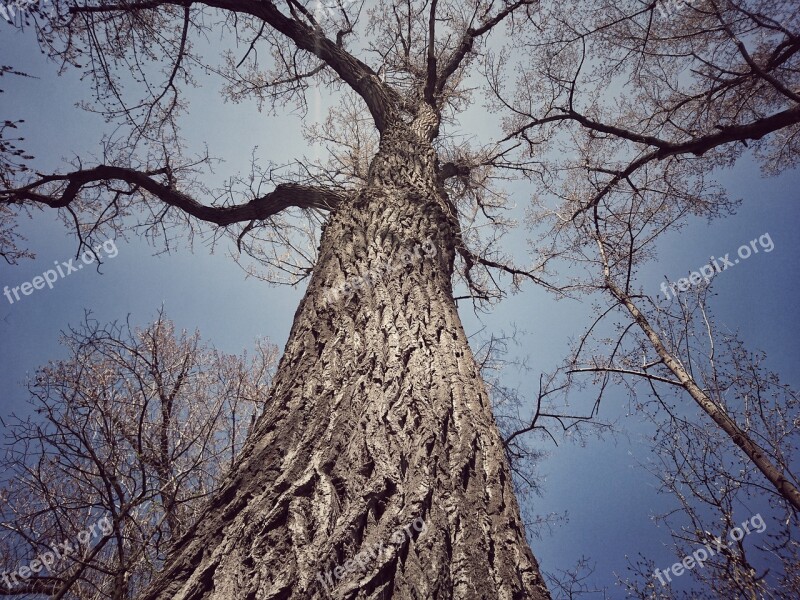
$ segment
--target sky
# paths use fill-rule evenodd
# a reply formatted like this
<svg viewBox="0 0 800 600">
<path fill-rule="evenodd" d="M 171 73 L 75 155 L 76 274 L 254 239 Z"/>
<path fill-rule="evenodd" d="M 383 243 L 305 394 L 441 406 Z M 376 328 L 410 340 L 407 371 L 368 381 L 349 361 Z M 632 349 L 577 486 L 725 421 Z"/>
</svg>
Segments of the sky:
<svg viewBox="0 0 800 600">
<path fill-rule="evenodd" d="M 200 239 L 191 250 L 183 242 L 170 254 L 160 254 L 135 234 L 115 241 L 100 272 L 88 265 L 12 303 L 0 295 L 0 416 L 27 413 L 25 381 L 38 367 L 65 354 L 58 342 L 59 332 L 80 323 L 87 309 L 100 323 L 130 319 L 134 325 L 146 326 L 162 306 L 179 329 L 197 330 L 220 350 L 237 353 L 251 347 L 256 336 L 264 336 L 283 349 L 303 287 L 272 286 L 250 277 L 228 256 L 236 250 L 224 243 L 213 251 Z M 664 236 L 658 247 L 658 257 L 642 269 L 639 280 L 655 293 L 664 276 L 673 282 L 706 263 L 710 255 L 721 256 L 768 233 L 775 250 L 754 255 L 717 277 L 713 307 L 719 323 L 740 334 L 750 349 L 766 351 L 768 367 L 780 373 L 786 382 L 797 385 L 800 356 L 800 321 L 798 314 L 800 241 L 795 228 L 800 222 L 800 171 L 765 179 L 748 158 L 718 174 L 718 180 L 743 203 L 735 215 L 709 223 L 693 220 L 681 231 Z M 614 583 L 614 573 L 624 574 L 628 557 L 643 553 L 665 567 L 676 561 L 664 546 L 670 542 L 666 530 L 653 522 L 652 515 L 671 506 L 670 499 L 656 493 L 656 480 L 639 465 L 649 452 L 640 421 L 628 415 L 628 397 L 620 388 L 604 400 L 599 418 L 617 422 L 629 432 L 629 437 L 588 439 L 585 445 L 566 443 L 540 445 L 549 455 L 538 467 L 542 494 L 525 499 L 527 508 L 538 514 L 566 513 L 568 518 L 532 541 L 532 549 L 544 570 L 568 569 L 584 556 L 595 566 L 594 584 L 607 587 L 608 598 L 624 597 Z M 9 64 L 37 78 L 0 78 L 0 117 L 26 120 L 24 147 L 37 157 L 37 166 L 55 169 L 63 158 L 97 153 L 97 143 L 105 128 L 101 119 L 74 106 L 86 96 L 86 86 L 72 71 L 57 77 L 55 66 L 40 53 L 30 30 L 21 32 L 0 21 L 0 64 Z M 589 325 L 592 315 L 586 302 L 559 300 L 530 284 L 521 293 L 510 295 L 489 314 L 476 316 L 467 302 L 459 305 L 467 335 L 524 329 L 514 354 L 534 367 L 530 373 L 509 373 L 506 380 L 527 397 L 535 397 L 538 373 L 554 368 L 563 358 L 571 341 Z M 224 176 L 248 170 L 251 148 L 279 162 L 311 153 L 299 131 L 300 116 L 259 113 L 253 103 L 223 103 L 215 86 L 204 83 L 191 93 L 192 106 L 184 123 L 191 145 L 208 143 L 212 154 L 226 158 L 216 170 Z M 18 286 L 75 257 L 76 244 L 52 212 L 38 212 L 19 224 L 37 258 L 12 266 L 0 262 L 0 288 Z M 510 236 L 506 249 L 514 256 L 525 257 L 524 231 Z M 521 212 L 528 203 L 531 191 L 517 184 L 510 191 Z M 577 407 L 593 398 L 591 388 L 573 399 Z M 485 113 L 477 111 L 473 117 L 476 130 L 484 126 Z M 312 105 L 311 118 L 322 113 Z"/>
</svg>

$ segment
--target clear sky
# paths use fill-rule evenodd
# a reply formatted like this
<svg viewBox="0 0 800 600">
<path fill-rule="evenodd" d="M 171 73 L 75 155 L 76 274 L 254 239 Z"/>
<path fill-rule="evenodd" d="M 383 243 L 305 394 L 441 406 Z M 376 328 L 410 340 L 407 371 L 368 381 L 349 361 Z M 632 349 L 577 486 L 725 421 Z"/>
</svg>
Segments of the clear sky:
<svg viewBox="0 0 800 600">
<path fill-rule="evenodd" d="M 224 243 L 212 254 L 200 239 L 191 251 L 181 243 L 174 254 L 158 254 L 139 237 L 115 240 L 118 253 L 103 265 L 101 274 L 88 266 L 12 304 L 0 295 L 0 416 L 26 412 L 23 380 L 46 361 L 62 356 L 58 332 L 80 322 L 87 308 L 101 322 L 130 319 L 135 325 L 147 325 L 162 305 L 179 328 L 195 329 L 225 352 L 242 352 L 260 335 L 283 347 L 303 288 L 273 287 L 247 276 L 227 254 L 236 250 Z M 740 332 L 751 350 L 765 350 L 768 367 L 782 374 L 786 382 L 797 385 L 800 356 L 800 321 L 798 311 L 800 242 L 795 228 L 800 222 L 800 171 L 765 180 L 746 158 L 734 168 L 720 173 L 719 180 L 743 203 L 736 215 L 710 224 L 698 221 L 662 240 L 657 259 L 644 267 L 639 278 L 655 292 L 665 275 L 672 282 L 703 265 L 710 255 L 721 256 L 768 232 L 775 250 L 756 255 L 717 277 L 713 307 L 721 324 Z M 628 429 L 631 438 L 590 439 L 585 446 L 566 443 L 544 445 L 550 456 L 540 465 L 542 496 L 529 499 L 534 513 L 568 513 L 568 520 L 532 542 L 534 553 L 545 570 L 568 569 L 583 555 L 596 562 L 595 584 L 609 586 L 610 597 L 623 597 L 614 584 L 614 572 L 624 574 L 627 557 L 643 553 L 666 567 L 676 561 L 663 547 L 669 540 L 666 530 L 655 526 L 650 516 L 670 505 L 670 499 L 656 494 L 656 481 L 638 465 L 650 450 L 640 439 L 647 431 L 635 418 L 626 417 L 628 400 L 623 389 L 605 399 L 600 417 Z M 56 168 L 62 158 L 95 153 L 104 127 L 100 118 L 77 109 L 75 103 L 86 96 L 86 86 L 71 73 L 57 78 L 55 66 L 43 59 L 30 31 L 21 33 L 0 21 L 0 62 L 34 75 L 38 79 L 0 78 L 0 115 L 4 119 L 26 119 L 24 147 L 37 157 L 39 168 Z M 221 177 L 248 171 L 251 148 L 258 145 L 260 155 L 282 163 L 311 152 L 299 133 L 299 116 L 274 117 L 256 111 L 254 104 L 225 104 L 213 84 L 194 91 L 185 130 L 192 144 L 208 142 L 211 153 L 227 160 L 216 168 Z M 461 303 L 466 332 L 511 330 L 513 324 L 527 332 L 516 354 L 529 357 L 532 373 L 509 376 L 509 383 L 518 382 L 524 395 L 534 398 L 539 371 L 549 371 L 563 359 L 570 340 L 581 334 L 593 318 L 588 303 L 559 301 L 528 284 L 522 293 L 510 296 L 491 314 L 476 318 L 469 304 Z M 76 245 L 51 212 L 38 212 L 20 226 L 37 258 L 12 267 L 0 262 L 0 287 L 18 285 L 73 257 Z M 510 188 L 521 213 L 530 200 L 530 190 L 520 184 Z M 522 259 L 525 252 L 521 234 L 509 237 L 508 251 Z M 475 111 L 475 128 L 489 115 Z M 591 388 L 574 402 L 591 401 Z"/>
</svg>

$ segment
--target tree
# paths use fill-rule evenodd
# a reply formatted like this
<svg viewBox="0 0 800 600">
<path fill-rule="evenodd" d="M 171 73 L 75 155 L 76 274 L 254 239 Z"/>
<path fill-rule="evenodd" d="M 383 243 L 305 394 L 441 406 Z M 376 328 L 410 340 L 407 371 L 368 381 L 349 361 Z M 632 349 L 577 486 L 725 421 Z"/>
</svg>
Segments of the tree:
<svg viewBox="0 0 800 600">
<path fill-rule="evenodd" d="M 800 557 L 795 537 L 798 516 L 782 494 L 765 480 L 758 467 L 731 443 L 726 432 L 701 417 L 696 409 L 681 402 L 682 387 L 643 379 L 630 387 L 633 406 L 654 424 L 653 454 L 650 460 L 640 462 L 656 477 L 662 491 L 675 498 L 675 509 L 655 517 L 669 528 L 677 561 L 698 551 L 703 566 L 686 572 L 697 584 L 689 590 L 683 588 L 681 596 L 695 598 L 733 597 L 750 598 L 790 598 L 797 594 Z M 682 348 L 681 361 L 692 366 L 693 377 L 709 390 L 716 406 L 742 427 L 744 434 L 764 448 L 769 460 L 789 473 L 793 473 L 800 422 L 797 392 L 764 367 L 765 355 L 750 353 L 736 335 L 720 332 L 710 312 L 707 286 L 681 295 L 679 306 L 664 316 L 664 330 L 669 348 Z M 631 596 L 638 598 L 675 598 L 679 594 L 663 576 L 660 582 L 654 575 L 661 566 L 642 558 L 631 566 L 632 575 L 623 581 Z M 758 524 L 738 540 L 730 534 L 751 520 Z M 669 320 L 682 311 L 681 327 L 670 326 Z M 716 540 L 724 540 L 724 549 L 720 548 Z"/>
<path fill-rule="evenodd" d="M 690 214 L 714 218 L 736 207 L 710 177 L 715 167 L 734 163 L 749 146 L 768 174 L 797 164 L 800 123 L 798 16 L 786 2 L 710 3 L 706 6 L 690 5 L 675 18 L 663 20 L 664 12 L 641 4 L 568 7 L 553 6 L 555 26 L 538 40 L 535 47 L 547 48 L 520 69 L 527 80 L 545 79 L 551 84 L 534 93 L 538 113 L 529 111 L 530 95 L 505 101 L 502 86 L 495 84 L 495 96 L 517 116 L 510 138 L 523 141 L 534 156 L 546 147 L 572 137 L 579 158 L 542 166 L 541 186 L 558 205 L 541 204 L 535 219 L 544 230 L 540 245 L 543 264 L 567 260 L 590 266 L 588 277 L 574 277 L 567 287 L 577 293 L 604 292 L 608 305 L 572 356 L 573 372 L 617 373 L 681 387 L 746 456 L 796 512 L 800 509 L 800 484 L 785 461 L 778 461 L 713 399 L 714 390 L 692 375 L 692 359 L 666 339 L 670 327 L 682 327 L 684 315 L 658 309 L 659 300 L 636 285 L 637 268 L 653 256 L 655 241 L 666 232 L 679 228 Z M 600 321 L 622 309 L 629 323 L 617 339 L 583 365 L 581 353 L 592 353 L 587 339 Z M 707 284 L 714 275 L 733 265 L 725 255 L 725 261 L 711 260 L 703 276 Z M 621 84 L 633 91 L 634 97 L 619 102 L 604 89 Z M 761 248 L 771 252 L 769 233 L 745 246 L 747 257 Z M 585 178 L 555 177 L 560 170 L 587 173 Z M 629 345 L 626 338 L 633 328 L 642 334 Z"/>
<path fill-rule="evenodd" d="M 70 356 L 39 369 L 29 383 L 33 416 L 4 423 L 7 429 L 2 519 L 3 576 L 0 595 L 47 594 L 52 598 L 135 599 L 166 559 L 170 544 L 197 520 L 202 506 L 234 464 L 256 416 L 260 413 L 278 348 L 259 341 L 254 359 L 223 354 L 201 343 L 199 335 L 178 334 L 163 312 L 144 330 L 114 325 L 103 327 L 90 318 L 62 337 Z M 81 536 L 86 523 L 100 519 L 106 524 L 102 532 Z M 33 566 L 36 559 L 45 564 L 21 577 L 19 566 Z M 68 544 L 57 556 L 50 550 Z"/>
<path fill-rule="evenodd" d="M 58 20 L 39 29 L 42 41 L 65 64 L 83 65 L 94 84 L 95 108 L 128 129 L 105 140 L 100 164 L 77 162 L 68 171 L 22 176 L 0 196 L 10 207 L 56 207 L 74 227 L 81 247 L 97 235 L 138 225 L 157 238 L 176 223 L 192 229 L 205 222 L 268 268 L 265 278 L 310 279 L 266 405 L 236 467 L 195 525 L 178 541 L 163 573 L 142 598 L 256 597 L 271 598 L 347 597 L 548 598 L 524 533 L 502 442 L 456 309 L 454 285 L 463 284 L 465 295 L 484 307 L 505 293 L 498 276 L 508 275 L 514 288 L 531 281 L 561 294 L 603 290 L 646 331 L 629 296 L 637 262 L 649 256 L 653 239 L 689 214 L 715 215 L 729 205 L 706 184 L 707 170 L 740 156 L 740 144 L 757 138 L 760 149 L 775 149 L 767 163 L 778 168 L 791 163 L 798 123 L 796 17 L 774 2 L 762 12 L 734 3 L 690 8 L 659 29 L 652 25 L 660 12 L 655 3 L 564 4 L 527 0 L 454 2 L 385 0 L 374 5 L 232 0 L 58 4 Z M 312 85 L 345 90 L 329 120 L 306 135 L 331 147 L 328 162 L 298 161 L 292 174 L 255 164 L 250 178 L 211 189 L 198 175 L 210 156 L 184 157 L 177 123 L 184 105 L 179 86 L 191 84 L 194 64 L 222 76 L 229 99 L 255 98 L 273 109 L 293 102 L 302 109 Z M 510 225 L 498 179 L 528 176 L 561 201 L 536 223 L 549 226 L 532 267 L 519 267 L 500 251 L 499 239 Z M 459 140 L 459 117 L 472 101 L 472 78 L 480 70 L 506 119 L 502 140 L 475 148 Z M 221 26 L 245 51 L 203 61 L 197 35 Z M 562 259 L 598 268 L 587 280 L 566 282 L 547 277 Z M 541 148 L 567 141 L 581 153 L 580 161 L 565 166 L 540 155 Z M 598 94 L 620 82 L 638 90 L 635 102 Z M 145 80 L 143 98 L 131 101 L 122 91 Z M 562 387 L 546 377 L 540 399 Z M 326 215 L 316 249 L 316 214 Z M 533 50 L 531 55 L 510 52 L 510 44 Z M 770 482 L 784 476 L 761 465 Z M 167 58 L 161 72 L 149 64 Z M 690 91 L 674 88 L 688 79 Z"/>
<path fill-rule="evenodd" d="M 161 576 L 144 597 L 321 597 L 327 587 L 338 597 L 548 597 L 526 539 L 503 446 L 453 301 L 452 280 L 456 252 L 464 263 L 463 275 L 479 296 L 488 295 L 472 269 L 497 263 L 466 248 L 455 199 L 447 196 L 446 180 L 470 175 L 464 163 L 440 160 L 440 124 L 467 97 L 459 85 L 487 34 L 503 23 L 525 22 L 530 0 L 503 5 L 443 3 L 386 5 L 369 18 L 378 24 L 368 54 L 382 57 L 383 77 L 347 49 L 362 7 L 352 5 L 324 19 L 294 0 L 280 7 L 274 2 L 170 3 L 58 5 L 59 19 L 40 33 L 67 64 L 84 56 L 94 77 L 96 98 L 116 117 L 131 124 L 130 137 L 106 141 L 104 163 L 36 177 L 3 193 L 4 202 L 14 205 L 38 204 L 60 209 L 75 220 L 80 245 L 102 230 L 122 228 L 122 218 L 136 206 L 152 212 L 144 224 L 157 231 L 172 219 L 198 219 L 233 231 L 236 223 L 250 223 L 235 234 L 240 239 L 255 227 L 270 228 L 272 218 L 291 207 L 329 211 L 307 293 L 301 303 L 267 403 L 237 467 L 193 527 L 179 540 Z M 210 26 L 205 19 L 227 22 L 236 37 L 251 47 L 239 72 L 230 56 L 222 66 L 232 97 L 247 92 L 279 102 L 300 99 L 311 78 L 324 85 L 347 85 L 367 107 L 381 144 L 371 159 L 366 186 L 319 187 L 310 180 L 278 183 L 272 191 L 232 205 L 198 203 L 186 178 L 199 162 L 182 161 L 173 127 L 179 106 L 178 83 L 189 81 L 188 64 L 195 59 L 189 34 Z M 145 79 L 153 77 L 144 60 L 161 58 L 157 51 L 175 57 L 164 84 L 143 103 L 132 107 L 120 98 L 122 75 L 112 67 L 125 64 Z M 327 302 L 325 290 L 385 268 L 392 263 L 392 278 L 369 277 L 370 287 L 337 302 Z M 360 569 L 340 569 L 358 554 L 376 548 L 384 549 Z M 262 68 L 256 47 L 269 47 L 275 63 Z M 424 522 L 422 533 L 410 525 Z"/>
<path fill-rule="evenodd" d="M 797 165 L 800 124 L 798 14 L 788 2 L 678 2 L 679 12 L 663 10 L 665 3 L 585 3 L 550 6 L 553 26 L 528 46 L 532 60 L 516 62 L 522 80 L 547 82 L 516 98 L 506 93 L 501 78 L 509 59 L 501 55 L 492 67 L 496 102 L 515 114 L 509 138 L 524 143 L 533 160 L 558 147 L 575 151 L 573 155 L 540 163 L 538 204 L 532 222 L 541 232 L 537 243 L 541 262 L 559 274 L 576 264 L 562 290 L 598 299 L 597 318 L 575 346 L 562 371 L 568 387 L 588 374 L 599 389 L 597 405 L 610 382 L 625 383 L 632 397 L 649 396 L 650 402 L 633 402 L 655 425 L 654 444 L 662 484 L 679 502 L 679 509 L 667 518 L 676 543 L 675 555 L 682 559 L 694 545 L 707 543 L 711 532 L 723 538 L 756 495 L 770 499 L 772 541 L 746 551 L 743 543 L 692 574 L 714 595 L 792 594 L 795 587 L 797 552 L 792 542 L 800 508 L 800 479 L 795 454 L 796 395 L 775 376 L 759 375 L 759 362 L 734 337 L 718 336 L 705 296 L 717 275 L 734 264 L 727 255 L 714 259 L 677 286 L 664 281 L 657 296 L 636 280 L 639 268 L 655 257 L 656 242 L 695 215 L 712 219 L 734 210 L 737 204 L 711 179 L 716 168 L 735 164 L 743 156 L 758 161 L 768 175 Z M 639 597 L 675 597 L 653 582 L 653 570 L 639 570 L 643 585 L 628 588 Z M 737 253 L 741 259 L 774 248 L 769 233 L 745 241 Z M 759 554 L 780 558 L 781 569 L 767 580 L 747 559 Z M 697 410 L 682 403 L 691 399 Z"/>
</svg>

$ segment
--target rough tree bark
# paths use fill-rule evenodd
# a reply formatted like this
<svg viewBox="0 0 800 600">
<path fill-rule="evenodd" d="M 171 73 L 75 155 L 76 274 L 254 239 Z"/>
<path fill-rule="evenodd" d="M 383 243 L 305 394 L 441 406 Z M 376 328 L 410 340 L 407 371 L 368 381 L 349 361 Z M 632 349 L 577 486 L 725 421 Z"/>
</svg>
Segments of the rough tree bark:
<svg viewBox="0 0 800 600">
<path fill-rule="evenodd" d="M 306 295 L 301 302 L 265 408 L 235 466 L 199 520 L 177 542 L 161 574 L 140 597 L 144 600 L 344 598 L 351 599 L 545 599 L 549 596 L 525 537 L 502 441 L 493 418 L 489 398 L 468 345 L 453 298 L 452 281 L 456 251 L 464 258 L 466 279 L 474 263 L 501 269 L 515 277 L 536 277 L 470 254 L 461 238 L 457 212 L 445 193 L 444 178 L 461 173 L 459 165 L 440 166 L 434 146 L 443 112 L 460 103 L 460 85 L 483 37 L 504 23 L 523 22 L 535 0 L 442 7 L 434 0 L 400 20 L 397 7 L 385 7 L 384 21 L 394 58 L 383 56 L 398 72 L 394 85 L 346 49 L 345 37 L 355 33 L 346 13 L 337 23 L 338 32 L 330 38 L 307 6 L 297 1 L 205 0 L 199 6 L 231 15 L 236 23 L 259 23 L 313 61 L 290 60 L 284 98 L 303 92 L 304 80 L 320 70 L 319 62 L 364 101 L 380 137 L 380 147 L 371 164 L 366 184 L 347 199 L 336 190 L 287 183 L 244 204 L 202 204 L 190 196 L 167 160 L 140 170 L 121 164 L 102 164 L 65 174 L 43 175 L 2 192 L 1 201 L 73 209 L 106 190 L 114 200 L 157 200 L 192 217 L 222 226 L 249 221 L 238 241 L 255 225 L 291 206 L 331 210 Z M 119 18 L 110 44 L 181 17 L 178 56 L 183 57 L 195 7 L 178 0 L 148 2 L 70 4 L 64 34 L 69 49 L 73 33 L 96 40 L 95 22 Z M 331 291 L 366 276 L 371 284 L 333 301 Z M 104 70 L 95 72 L 105 85 L 116 90 L 116 80 Z M 271 33 L 265 40 L 279 57 L 285 49 Z M 183 64 L 177 58 L 167 88 Z M 123 108 L 123 114 L 134 121 L 139 117 Z"/>
<path fill-rule="evenodd" d="M 341 203 L 322 233 L 319 263 L 297 312 L 266 409 L 236 467 L 197 525 L 178 542 L 167 566 L 142 599 L 287 599 L 291 598 L 540 599 L 550 598 L 526 540 L 501 439 L 453 299 L 451 282 L 458 225 L 441 182 L 433 144 L 438 118 L 424 107 L 412 123 L 398 121 L 382 130 L 380 150 L 372 162 L 369 184 L 353 198 Z M 382 272 L 390 261 L 394 266 L 389 275 L 371 277 L 371 285 L 331 303 L 329 291 L 350 278 Z M 405 251 L 417 252 L 416 258 L 396 266 Z"/>
</svg>

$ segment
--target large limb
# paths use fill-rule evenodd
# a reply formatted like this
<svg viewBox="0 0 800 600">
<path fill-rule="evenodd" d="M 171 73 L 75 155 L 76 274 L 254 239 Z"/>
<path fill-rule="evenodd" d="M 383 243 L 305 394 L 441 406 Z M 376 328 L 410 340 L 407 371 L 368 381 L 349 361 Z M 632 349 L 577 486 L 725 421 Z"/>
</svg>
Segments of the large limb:
<svg viewBox="0 0 800 600">
<path fill-rule="evenodd" d="M 338 74 L 342 80 L 364 99 L 379 131 L 383 131 L 395 116 L 396 95 L 377 75 L 369 66 L 345 50 L 341 44 L 328 38 L 308 11 L 296 2 L 289 1 L 295 19 L 283 14 L 272 1 L 250 0 L 205 0 L 199 4 L 238 14 L 248 15 L 262 20 L 274 29 L 288 38 L 300 49 L 315 55 Z M 145 9 L 150 10 L 169 5 L 186 6 L 188 2 L 181 0 L 157 0 L 119 4 L 79 5 L 70 8 L 71 14 L 127 12 Z M 303 16 L 309 23 L 301 21 Z"/>
<path fill-rule="evenodd" d="M 19 188 L 0 190 L 0 204 L 14 204 L 35 203 L 54 208 L 68 207 L 86 186 L 121 181 L 129 184 L 131 193 L 143 190 L 167 205 L 177 208 L 200 220 L 222 226 L 241 222 L 265 219 L 291 207 L 309 209 L 334 210 L 342 200 L 342 195 L 329 189 L 290 183 L 278 184 L 272 192 L 253 199 L 246 203 L 232 206 L 215 206 L 202 204 L 187 194 L 156 179 L 157 175 L 167 175 L 166 169 L 145 172 L 123 167 L 100 165 L 96 167 L 63 174 L 47 175 Z M 39 191 L 44 186 L 58 182 L 67 184 L 57 196 Z"/>
<path fill-rule="evenodd" d="M 650 162 L 684 154 L 700 156 L 713 149 L 726 144 L 737 142 L 746 144 L 748 140 L 758 140 L 771 133 L 800 123 L 800 105 L 795 105 L 775 114 L 744 124 L 720 128 L 715 132 L 680 141 L 669 141 L 653 136 L 640 134 L 624 128 L 595 121 L 573 110 L 531 121 L 508 135 L 501 143 L 517 137 L 524 137 L 527 131 L 533 128 L 557 121 L 573 121 L 594 132 L 610 135 L 647 146 L 646 152 L 620 171 L 604 171 L 613 176 L 584 206 L 574 213 L 573 218 L 584 212 L 593 208 L 621 182 L 626 180 L 636 171 Z"/>
<path fill-rule="evenodd" d="M 603 17 L 597 22 L 584 23 L 576 16 L 573 24 L 569 17 L 550 43 L 559 45 L 559 52 L 602 54 L 604 36 L 623 36 L 625 53 L 604 55 L 632 88 L 671 90 L 653 97 L 643 92 L 640 106 L 622 104 L 611 118 L 600 117 L 605 105 L 584 92 L 577 95 L 583 60 L 578 61 L 577 69 L 565 62 L 562 72 L 550 71 L 551 65 L 540 65 L 525 75 L 533 78 L 541 71 L 552 87 L 552 97 L 541 96 L 545 107 L 538 119 L 523 102 L 509 102 L 503 99 L 495 83 L 492 89 L 499 102 L 514 115 L 517 125 L 500 143 L 513 139 L 527 143 L 531 154 L 537 145 L 554 138 L 558 131 L 554 126 L 562 124 L 578 124 L 588 140 L 624 141 L 630 162 L 610 167 L 608 157 L 587 155 L 585 165 L 590 177 L 605 175 L 592 182 L 597 188 L 574 214 L 578 215 L 592 209 L 626 182 L 634 189 L 633 175 L 658 161 L 679 156 L 701 156 L 716 149 L 734 157 L 738 146 L 782 130 L 795 131 L 800 121 L 800 95 L 796 88 L 796 61 L 800 44 L 796 35 L 767 18 L 734 5 L 730 10 L 740 17 L 733 26 L 730 15 L 712 3 L 713 10 L 705 14 L 709 27 L 716 21 L 721 33 L 712 40 L 710 32 L 696 31 L 690 27 L 651 36 L 651 18 L 637 21 L 643 10 L 608 21 Z M 705 48 L 686 55 L 673 67 L 693 76 L 674 89 L 669 79 L 671 72 L 664 63 L 679 54 L 674 45 L 682 35 L 692 39 L 704 40 Z M 754 30 L 766 38 L 749 51 L 740 39 L 755 38 Z M 604 74 L 610 83 L 617 76 L 609 68 Z M 601 46 L 586 46 L 596 39 Z M 580 98 L 583 108 L 578 108 L 575 98 Z M 538 130 L 543 133 L 535 137 L 528 135 Z M 641 55 L 627 64 L 628 57 Z M 654 4 L 643 9 L 652 12 Z"/>
<path fill-rule="evenodd" d="M 458 46 L 448 59 L 436 81 L 435 90 L 438 95 L 443 91 L 449 79 L 459 68 L 465 59 L 472 51 L 475 41 L 492 30 L 521 7 L 538 3 L 538 0 L 516 0 L 497 13 L 494 17 L 487 20 L 479 27 L 472 27 L 477 13 L 477 6 L 471 22 L 462 36 Z"/>
<path fill-rule="evenodd" d="M 631 130 L 593 120 L 574 110 L 568 110 L 561 114 L 553 115 L 527 123 L 504 138 L 501 143 L 522 135 L 530 129 L 557 121 L 575 121 L 587 129 L 597 132 L 611 135 L 655 148 L 652 158 L 660 159 L 679 154 L 693 154 L 699 156 L 720 145 L 738 141 L 757 140 L 768 134 L 788 126 L 800 123 L 800 103 L 787 109 L 766 117 L 744 124 L 719 128 L 717 132 L 681 141 L 671 141 L 648 135 L 641 134 Z"/>
</svg>

